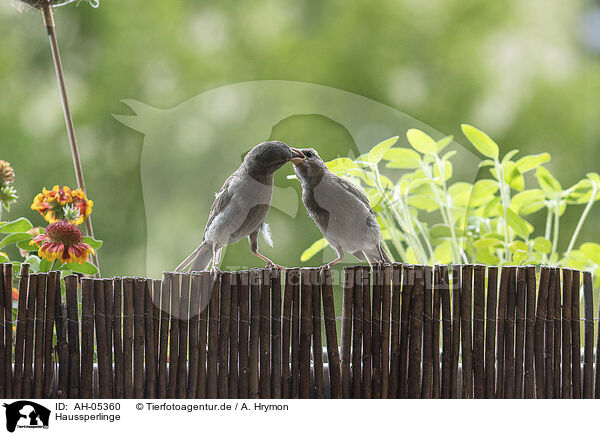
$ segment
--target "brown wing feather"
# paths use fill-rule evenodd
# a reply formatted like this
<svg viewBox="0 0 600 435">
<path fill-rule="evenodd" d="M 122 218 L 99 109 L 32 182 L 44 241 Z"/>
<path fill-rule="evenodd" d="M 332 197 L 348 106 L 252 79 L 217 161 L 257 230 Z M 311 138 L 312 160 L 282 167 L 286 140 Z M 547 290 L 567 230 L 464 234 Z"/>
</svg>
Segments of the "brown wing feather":
<svg viewBox="0 0 600 435">
<path fill-rule="evenodd" d="M 229 202 L 232 196 L 232 192 L 228 189 L 235 176 L 233 173 L 225 182 L 220 190 L 217 195 L 214 202 L 213 202 L 205 228 L 205 232 L 210 225 L 216 215 L 220 213 Z"/>
<path fill-rule="evenodd" d="M 337 180 L 342 186 L 356 197 L 362 202 L 366 205 L 372 215 L 376 215 L 372 209 L 368 199 L 364 193 L 356 186 L 350 182 L 338 176 L 337 175 Z"/>
</svg>

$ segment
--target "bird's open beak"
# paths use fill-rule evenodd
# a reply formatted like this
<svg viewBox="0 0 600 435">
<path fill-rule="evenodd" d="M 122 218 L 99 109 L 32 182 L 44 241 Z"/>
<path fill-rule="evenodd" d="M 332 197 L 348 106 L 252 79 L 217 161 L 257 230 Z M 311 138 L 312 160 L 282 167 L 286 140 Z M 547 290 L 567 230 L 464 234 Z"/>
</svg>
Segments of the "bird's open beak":
<svg viewBox="0 0 600 435">
<path fill-rule="evenodd" d="M 298 165 L 302 163 L 306 158 L 306 156 L 299 150 L 292 147 L 290 147 L 295 156 L 290 159 L 293 163 L 294 165 Z"/>
</svg>

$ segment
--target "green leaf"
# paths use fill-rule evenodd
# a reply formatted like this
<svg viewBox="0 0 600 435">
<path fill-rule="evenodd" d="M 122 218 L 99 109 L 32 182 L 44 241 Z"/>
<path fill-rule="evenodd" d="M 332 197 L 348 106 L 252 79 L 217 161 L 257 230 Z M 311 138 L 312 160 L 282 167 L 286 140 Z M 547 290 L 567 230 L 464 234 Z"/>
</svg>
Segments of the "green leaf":
<svg viewBox="0 0 600 435">
<path fill-rule="evenodd" d="M 479 165 L 480 168 L 484 167 L 493 166 L 495 165 L 495 162 L 493 160 L 487 159 L 485 160 L 483 160 Z"/>
<path fill-rule="evenodd" d="M 24 263 L 27 263 L 31 265 L 31 272 L 32 272 L 36 273 L 40 271 L 40 266 L 41 260 L 38 256 L 34 255 L 29 255 L 31 256 L 27 257 Z"/>
<path fill-rule="evenodd" d="M 406 249 L 405 255 L 406 253 L 406 257 L 405 261 L 408 263 L 413 264 L 418 264 L 419 262 L 412 248 L 410 247 Z"/>
<path fill-rule="evenodd" d="M 406 134 L 409 142 L 412 147 L 423 154 L 432 154 L 436 153 L 437 149 L 437 143 L 428 135 L 422 131 L 417 129 L 409 129 Z"/>
<path fill-rule="evenodd" d="M 484 249 L 494 248 L 502 246 L 502 242 L 499 240 L 495 238 L 483 238 L 473 242 L 473 245 L 477 250 Z"/>
<path fill-rule="evenodd" d="M 434 254 L 433 252 L 435 263 L 440 264 L 447 264 L 452 262 L 452 254 L 451 243 L 448 241 L 444 241 L 434 249 Z"/>
<path fill-rule="evenodd" d="M 466 207 L 469 203 L 470 199 L 472 195 L 472 185 L 468 183 L 464 182 L 457 182 L 448 187 L 448 193 L 452 199 L 453 206 L 458 207 Z"/>
<path fill-rule="evenodd" d="M 476 251 L 476 261 L 482 263 L 489 265 L 497 265 L 499 262 L 499 258 L 488 249 L 482 249 Z"/>
<path fill-rule="evenodd" d="M 5 254 L 0 252 L 0 263 L 5 263 L 10 261 L 9 257 Z"/>
<path fill-rule="evenodd" d="M 15 244 L 18 248 L 29 252 L 38 251 L 38 247 L 34 245 L 30 245 L 30 240 L 26 239 L 20 241 Z"/>
<path fill-rule="evenodd" d="M 443 161 L 442 162 L 443 167 L 441 171 L 440 170 L 440 166 L 441 165 L 437 164 L 434 166 L 434 177 L 440 179 L 439 184 L 441 184 L 451 178 L 453 173 L 453 168 L 451 162 L 447 160 Z M 443 177 L 442 175 L 440 172 L 443 172 Z"/>
<path fill-rule="evenodd" d="M 596 173 L 589 173 L 588 172 L 587 177 L 599 187 L 600 187 L 600 175 Z"/>
<path fill-rule="evenodd" d="M 76 263 L 68 263 L 63 265 L 60 269 L 62 271 L 69 271 L 76 272 L 89 275 L 94 275 L 98 273 L 97 267 L 91 263 L 87 262 L 82 264 Z"/>
<path fill-rule="evenodd" d="M 404 148 L 392 148 L 385 153 L 383 158 L 388 161 L 386 167 L 391 168 L 395 168 L 410 169 L 419 168 L 421 164 L 421 159 L 419 154 L 412 149 Z"/>
<path fill-rule="evenodd" d="M 45 259 L 41 259 L 41 260 L 39 263 L 39 272 L 46 273 L 44 272 L 49 272 L 52 266 L 52 263 Z"/>
<path fill-rule="evenodd" d="M 483 179 L 478 181 L 474 184 L 469 202 L 470 207 L 478 207 L 489 202 L 494 196 L 499 189 L 499 185 L 497 181 L 488 179 Z"/>
<path fill-rule="evenodd" d="M 510 151 L 504 156 L 502 160 L 502 164 L 508 163 L 514 155 L 515 155 L 520 151 L 515 149 Z"/>
<path fill-rule="evenodd" d="M 457 152 L 453 150 L 448 152 L 440 159 L 444 160 L 448 160 L 455 155 L 456 155 Z"/>
<path fill-rule="evenodd" d="M 461 125 L 462 130 L 465 135 L 478 151 L 485 156 L 494 160 L 498 160 L 499 152 L 499 148 L 497 144 L 488 136 L 483 132 L 476 128 L 470 125 L 466 124 Z"/>
<path fill-rule="evenodd" d="M 0 233 L 7 233 L 26 232 L 32 228 L 33 226 L 29 220 L 25 218 L 19 218 L 19 219 L 0 225 Z"/>
<path fill-rule="evenodd" d="M 552 246 L 551 242 L 543 237 L 538 237 L 534 239 L 533 244 L 533 248 L 534 250 L 545 254 L 549 254 L 551 251 Z"/>
<path fill-rule="evenodd" d="M 591 261 L 600 266 L 600 244 L 588 242 L 589 243 L 583 243 L 579 248 L 582 253 Z"/>
<path fill-rule="evenodd" d="M 545 193 L 553 195 L 560 193 L 562 189 L 560 184 L 544 166 L 538 166 L 536 170 L 536 177 L 541 188 Z"/>
<path fill-rule="evenodd" d="M 517 251 L 513 253 L 513 262 L 516 264 L 521 264 L 529 258 L 529 255 L 527 251 L 519 250 L 517 250 Z"/>
<path fill-rule="evenodd" d="M 516 162 L 517 167 L 522 174 L 527 172 L 538 167 L 538 166 L 551 160 L 551 157 L 549 153 L 543 153 L 535 155 L 531 155 L 523 157 Z"/>
<path fill-rule="evenodd" d="M 337 174 L 340 172 L 346 171 L 350 169 L 357 169 L 358 167 L 354 161 L 346 157 L 340 157 L 342 158 L 337 158 L 330 161 L 326 163 L 327 167 L 333 172 Z"/>
<path fill-rule="evenodd" d="M 545 194 L 539 189 L 530 189 L 518 193 L 512 198 L 510 207 L 518 214 L 527 215 L 534 213 L 545 207 Z"/>
<path fill-rule="evenodd" d="M 95 250 L 99 249 L 103 244 L 103 241 L 99 240 L 93 238 L 88 236 L 84 236 L 83 239 L 83 243 L 85 243 L 89 245 Z"/>
<path fill-rule="evenodd" d="M 529 249 L 528 245 L 524 242 L 520 240 L 518 240 L 509 244 L 509 248 L 511 252 L 515 252 L 519 250 L 526 251 L 526 253 Z"/>
<path fill-rule="evenodd" d="M 508 208 L 507 211 L 507 218 L 508 224 L 516 233 L 518 235 L 524 239 L 528 239 L 529 236 L 534 229 L 532 225 L 528 222 L 515 213 L 512 209 Z"/>
<path fill-rule="evenodd" d="M 453 136 L 451 135 L 446 137 L 445 137 L 438 141 L 437 142 L 437 152 L 438 154 L 448 145 L 452 142 L 453 138 Z"/>
<path fill-rule="evenodd" d="M 371 162 L 376 164 L 380 162 L 384 155 L 398 140 L 399 136 L 395 136 L 381 142 L 374 147 L 370 150 L 367 156 L 367 160 Z"/>
<path fill-rule="evenodd" d="M 439 208 L 439 205 L 432 197 L 423 195 L 412 195 L 408 197 L 408 203 L 409 205 L 418 209 L 423 210 L 430 212 L 435 210 Z"/>
<path fill-rule="evenodd" d="M 517 168 L 515 163 L 511 161 L 507 161 L 506 163 L 503 163 L 504 177 L 505 182 L 512 188 L 518 191 L 522 191 L 524 188 L 524 179 L 521 173 Z"/>
<path fill-rule="evenodd" d="M 303 262 L 306 262 L 319 252 L 323 250 L 328 244 L 327 239 L 321 238 L 315 242 L 301 254 L 300 260 Z"/>
<path fill-rule="evenodd" d="M 10 234 L 3 238 L 0 242 L 0 248 L 23 240 L 29 240 L 33 238 L 33 237 L 30 233 L 22 232 L 15 232 L 11 234 Z"/>
<path fill-rule="evenodd" d="M 452 237 L 452 233 L 450 227 L 444 224 L 436 224 L 431 227 L 429 233 L 432 238 L 445 239 L 449 239 Z M 463 234 L 463 230 L 455 227 L 455 234 L 460 238 Z"/>
</svg>

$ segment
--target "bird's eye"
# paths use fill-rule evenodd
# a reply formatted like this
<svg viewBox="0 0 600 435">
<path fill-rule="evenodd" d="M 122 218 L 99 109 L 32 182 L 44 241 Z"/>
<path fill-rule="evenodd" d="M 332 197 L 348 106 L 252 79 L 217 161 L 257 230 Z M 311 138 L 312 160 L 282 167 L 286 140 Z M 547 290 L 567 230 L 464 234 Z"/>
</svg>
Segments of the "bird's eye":
<svg viewBox="0 0 600 435">
<path fill-rule="evenodd" d="M 309 158 L 313 157 L 313 153 L 309 151 L 304 153 L 307 158 Z"/>
</svg>

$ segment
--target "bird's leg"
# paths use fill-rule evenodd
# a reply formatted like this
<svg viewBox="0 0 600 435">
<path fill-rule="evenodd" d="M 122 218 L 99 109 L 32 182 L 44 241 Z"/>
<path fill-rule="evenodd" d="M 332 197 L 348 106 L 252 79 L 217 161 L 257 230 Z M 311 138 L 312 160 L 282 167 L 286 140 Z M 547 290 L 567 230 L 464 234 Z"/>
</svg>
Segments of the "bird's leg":
<svg viewBox="0 0 600 435">
<path fill-rule="evenodd" d="M 322 266 L 324 270 L 328 270 L 329 269 L 338 263 L 342 261 L 344 257 L 344 253 L 342 249 L 340 248 L 334 247 L 338 256 L 336 259 Z"/>
<path fill-rule="evenodd" d="M 251 253 L 266 262 L 266 267 L 271 268 L 276 268 L 282 270 L 283 267 L 275 263 L 267 257 L 262 254 L 258 251 L 258 231 L 256 231 L 251 234 L 248 237 L 249 240 Z"/>
<path fill-rule="evenodd" d="M 222 252 L 221 248 L 217 248 L 213 246 L 212 255 L 212 260 L 211 272 L 216 273 L 214 274 L 219 274 L 222 272 L 220 268 L 219 269 L 219 265 L 221 261 L 221 252 Z"/>
</svg>

